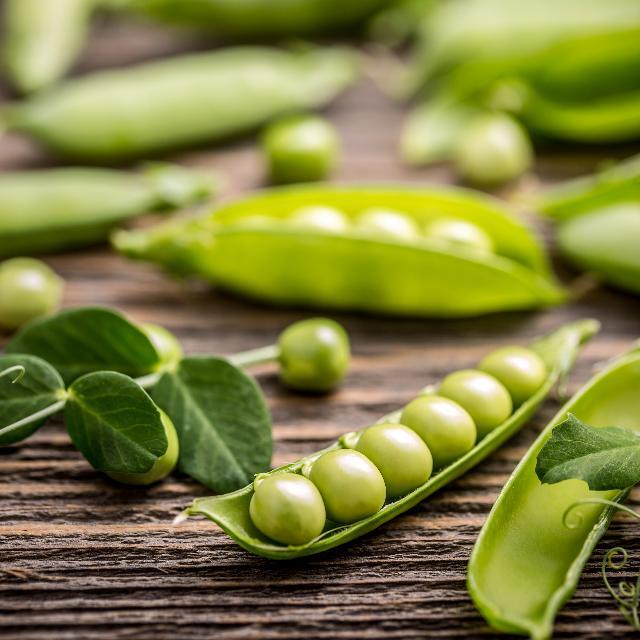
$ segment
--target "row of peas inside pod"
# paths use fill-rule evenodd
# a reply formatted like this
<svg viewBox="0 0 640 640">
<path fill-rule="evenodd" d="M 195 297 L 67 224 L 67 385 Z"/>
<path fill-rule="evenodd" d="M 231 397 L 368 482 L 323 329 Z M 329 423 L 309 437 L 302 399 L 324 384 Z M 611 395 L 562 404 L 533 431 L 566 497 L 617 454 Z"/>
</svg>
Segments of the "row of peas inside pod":
<svg viewBox="0 0 640 640">
<path fill-rule="evenodd" d="M 505 422 L 517 407 L 528 400 L 543 384 L 547 375 L 547 367 L 539 355 L 527 348 L 512 346 L 499 349 L 486 356 L 476 369 L 461 370 L 448 375 L 437 388 L 429 388 L 403 408 L 397 422 L 389 419 L 342 437 L 340 443 L 342 447 L 328 451 L 306 464 L 299 473 L 284 472 L 257 476 L 250 505 L 250 515 L 254 525 L 266 536 L 284 545 L 304 545 L 321 536 L 328 522 L 347 525 L 374 515 L 388 502 L 403 497 L 425 483 L 434 471 L 442 470 L 468 452 L 494 429 Z"/>
</svg>

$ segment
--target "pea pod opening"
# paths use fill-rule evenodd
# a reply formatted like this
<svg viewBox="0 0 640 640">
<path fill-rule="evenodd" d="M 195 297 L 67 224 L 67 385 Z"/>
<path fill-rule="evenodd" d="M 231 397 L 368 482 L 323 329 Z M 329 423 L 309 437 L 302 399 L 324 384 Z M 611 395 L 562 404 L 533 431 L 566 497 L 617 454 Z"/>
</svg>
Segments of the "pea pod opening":
<svg viewBox="0 0 640 640">
<path fill-rule="evenodd" d="M 474 466 L 502 444 L 525 424 L 555 385 L 570 369 L 581 345 L 597 332 L 599 325 L 595 320 L 583 320 L 565 325 L 552 333 L 533 342 L 529 347 L 543 359 L 547 367 L 547 377 L 538 391 L 515 411 L 507 420 L 474 446 L 471 450 L 456 461 L 431 477 L 428 481 L 410 493 L 398 499 L 389 501 L 374 515 L 349 525 L 341 526 L 331 525 L 315 540 L 300 546 L 281 546 L 275 544 L 259 532 L 251 520 L 249 506 L 254 490 L 253 484 L 229 494 L 195 499 L 192 503 L 175 521 L 179 522 L 190 516 L 203 515 L 216 523 L 241 546 L 252 553 L 274 559 L 289 559 L 315 554 L 343 544 L 369 532 L 412 507 Z M 352 436 L 345 436 L 322 451 L 271 471 L 269 475 L 282 472 L 300 473 L 322 454 L 328 451 L 347 447 Z M 399 421 L 400 411 L 385 417 L 383 421 Z"/>
<path fill-rule="evenodd" d="M 574 591 L 583 568 L 598 541 L 606 531 L 613 514 L 613 508 L 599 504 L 584 505 L 579 508 L 580 518 L 569 529 L 564 522 L 565 513 L 575 502 L 595 497 L 621 502 L 626 496 L 627 491 L 591 492 L 583 481 L 571 480 L 552 485 L 542 485 L 535 472 L 537 454 L 551 435 L 552 429 L 571 413 L 581 420 L 595 427 L 616 425 L 638 431 L 640 427 L 640 350 L 636 348 L 616 360 L 593 378 L 564 405 L 539 436 L 511 475 L 494 505 L 477 539 L 469 564 L 468 587 L 475 604 L 488 622 L 498 630 L 527 635 L 540 640 L 551 637 L 555 616 Z"/>
<path fill-rule="evenodd" d="M 336 47 L 291 51 L 268 47 L 246 46 L 182 56 L 127 68 L 99 72 L 72 79 L 25 101 L 8 106 L 1 114 L 5 124 L 11 129 L 31 135 L 46 147 L 64 156 L 85 159 L 98 163 L 142 156 L 175 148 L 214 142 L 251 131 L 275 117 L 293 111 L 324 106 L 353 81 L 357 73 L 357 59 L 351 50 Z"/>
<path fill-rule="evenodd" d="M 544 252 L 532 233 L 502 208 L 496 200 L 462 189 L 425 189 L 391 185 L 379 186 L 284 187 L 268 190 L 214 210 L 211 214 L 145 231 L 116 233 L 113 240 L 116 248 L 130 257 L 155 262 L 179 274 L 199 275 L 230 291 L 279 305 L 299 305 L 318 308 L 346 309 L 387 314 L 441 317 L 460 317 L 505 310 L 529 309 L 561 303 L 566 295 L 553 278 Z M 496 253 L 460 249 L 417 234 L 411 241 L 361 231 L 355 224 L 339 233 L 288 223 L 298 210 L 309 205 L 335 208 L 353 222 L 363 210 L 374 208 L 390 209 L 405 215 L 418 229 L 442 217 L 473 223 L 490 238 Z"/>
</svg>

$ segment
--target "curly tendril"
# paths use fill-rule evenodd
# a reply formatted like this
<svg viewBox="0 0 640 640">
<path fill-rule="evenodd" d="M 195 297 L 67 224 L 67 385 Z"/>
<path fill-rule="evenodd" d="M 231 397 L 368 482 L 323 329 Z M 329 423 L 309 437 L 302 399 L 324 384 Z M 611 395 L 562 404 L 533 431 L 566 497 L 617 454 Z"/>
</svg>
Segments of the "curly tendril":
<svg viewBox="0 0 640 640">
<path fill-rule="evenodd" d="M 16 374 L 14 378 L 11 382 L 14 384 L 20 381 L 24 377 L 26 370 L 24 366 L 20 365 L 16 365 L 8 368 L 4 370 L 0 371 L 0 378 L 6 376 L 13 374 Z"/>
<path fill-rule="evenodd" d="M 612 585 L 608 575 L 608 570 L 620 571 L 628 565 L 629 557 L 628 553 L 623 547 L 616 547 L 609 550 L 602 559 L 601 572 L 606 588 L 618 605 L 619 610 L 627 622 L 636 630 L 640 631 L 640 615 L 639 611 L 640 599 L 640 573 L 634 583 L 624 580 L 618 582 L 617 588 Z M 572 504 L 565 512 L 563 516 L 563 524 L 568 528 L 577 528 L 583 521 L 583 515 L 575 510 L 580 506 L 588 504 L 595 504 L 609 507 L 625 513 L 640 521 L 640 514 L 627 506 L 609 500 L 598 498 L 591 498 L 578 501 Z M 569 521 L 572 514 L 574 519 Z"/>
</svg>

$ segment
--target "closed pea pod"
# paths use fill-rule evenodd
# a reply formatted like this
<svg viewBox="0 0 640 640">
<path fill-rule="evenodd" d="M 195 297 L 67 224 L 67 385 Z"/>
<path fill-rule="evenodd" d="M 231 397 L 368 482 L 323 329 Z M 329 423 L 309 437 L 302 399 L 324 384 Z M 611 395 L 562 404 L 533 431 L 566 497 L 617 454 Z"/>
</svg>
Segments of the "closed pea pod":
<svg viewBox="0 0 640 640">
<path fill-rule="evenodd" d="M 583 481 L 570 480 L 556 484 L 542 484 L 536 475 L 536 457 L 556 426 L 570 413 L 594 427 L 621 426 L 637 432 L 640 428 L 640 396 L 637 391 L 640 384 L 640 352 L 633 350 L 612 363 L 591 380 L 566 403 L 538 437 L 503 488 L 476 542 L 468 568 L 468 587 L 476 606 L 492 626 L 501 630 L 542 639 L 551 637 L 555 615 L 575 589 L 583 567 L 598 541 L 605 532 L 613 514 L 613 510 L 600 504 L 587 504 L 579 506 L 579 517 L 568 526 L 565 520 L 566 511 L 578 501 L 595 497 L 622 501 L 627 491 L 591 492 Z"/>
<path fill-rule="evenodd" d="M 316 49 L 298 53 L 264 47 L 240 47 L 206 53 L 189 55 L 118 70 L 103 71 L 71 80 L 24 102 L 9 107 L 4 115 L 8 127 L 29 134 L 54 151 L 66 156 L 101 162 L 145 155 L 174 148 L 213 142 L 250 131 L 276 117 L 295 109 L 314 108 L 328 103 L 353 80 L 356 70 L 353 54 L 345 49 Z"/>
<path fill-rule="evenodd" d="M 0 175 L 0 256 L 55 251 L 98 242 L 105 239 L 113 227 L 135 216 L 153 211 L 170 209 L 190 204 L 210 197 L 217 188 L 217 179 L 199 172 L 168 164 L 151 164 L 138 173 L 93 168 L 62 168 L 4 173 Z"/>
<path fill-rule="evenodd" d="M 349 448 L 356 445 L 364 431 L 347 434 L 327 449 L 267 473 L 267 477 L 283 473 L 302 474 L 309 477 L 323 495 L 328 518 L 343 518 L 342 522 L 328 522 L 322 534 L 305 544 L 289 546 L 274 544 L 273 539 L 260 533 L 251 517 L 250 504 L 256 487 L 252 484 L 232 493 L 197 499 L 177 518 L 178 522 L 189 516 L 203 515 L 217 523 L 237 542 L 252 553 L 276 559 L 288 559 L 319 553 L 345 543 L 369 532 L 413 506 L 464 473 L 493 451 L 524 425 L 551 390 L 560 377 L 566 373 L 578 351 L 580 344 L 597 330 L 597 322 L 586 320 L 566 325 L 529 345 L 544 359 L 548 372 L 544 385 L 503 423 L 465 453 L 431 476 L 428 480 L 405 495 L 385 500 L 386 488 L 381 474 L 367 457 Z M 354 460 L 353 455 L 361 462 L 366 461 L 365 485 L 369 493 L 359 494 L 352 483 L 345 489 L 344 481 L 350 474 L 340 472 L 336 475 L 336 460 Z M 356 519 L 353 504 L 366 497 L 364 508 L 360 503 L 357 508 L 372 515 Z M 381 419 L 381 423 L 398 423 L 402 414 L 398 411 Z M 336 502 L 331 505 L 327 504 L 328 497 Z M 373 481 L 377 472 L 379 480 Z M 339 511 L 332 514 L 332 508 Z"/>
<path fill-rule="evenodd" d="M 4 10 L 4 22 L 3 65 L 13 85 L 20 91 L 26 93 L 40 90 L 58 80 L 70 68 L 84 41 L 87 34 L 89 18 L 97 0 L 58 0 L 54 2 L 43 2 L 39 0 L 6 0 Z"/>
<path fill-rule="evenodd" d="M 156 262 L 175 272 L 199 275 L 227 289 L 276 304 L 366 311 L 389 314 L 446 317 L 472 316 L 493 311 L 533 308 L 561 302 L 565 295 L 552 278 L 544 252 L 530 232 L 492 200 L 458 189 L 423 189 L 400 187 L 306 187 L 275 188 L 220 208 L 203 217 L 138 232 L 118 232 L 114 237 L 114 246 L 131 257 Z M 420 229 L 440 218 L 453 218 L 475 225 L 483 236 L 488 236 L 495 252 L 481 252 L 418 234 L 412 242 L 386 234 L 357 229 L 358 216 L 373 207 L 401 212 Z M 311 207 L 332 211 L 331 218 L 354 222 L 342 229 L 336 224 L 325 230 L 299 222 L 300 210 Z"/>
</svg>

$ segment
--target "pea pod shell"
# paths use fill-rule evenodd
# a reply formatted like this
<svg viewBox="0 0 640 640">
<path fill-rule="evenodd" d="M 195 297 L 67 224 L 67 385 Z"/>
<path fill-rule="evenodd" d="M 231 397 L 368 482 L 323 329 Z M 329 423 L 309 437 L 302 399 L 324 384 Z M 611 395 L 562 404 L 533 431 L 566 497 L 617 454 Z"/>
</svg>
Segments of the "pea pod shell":
<svg viewBox="0 0 640 640">
<path fill-rule="evenodd" d="M 435 474 L 424 484 L 402 498 L 389 502 L 376 514 L 350 525 L 330 527 L 318 538 L 303 546 L 278 546 L 263 536 L 252 523 L 249 512 L 249 506 L 253 491 L 253 484 L 229 494 L 196 499 L 177 520 L 194 515 L 203 515 L 215 522 L 240 545 L 252 553 L 274 559 L 290 559 L 319 553 L 343 544 L 369 532 L 412 507 L 470 469 L 501 445 L 525 424 L 561 377 L 570 369 L 581 344 L 589 339 L 598 329 L 598 323 L 592 320 L 584 320 L 566 325 L 545 337 L 534 342 L 531 346 L 544 360 L 549 372 L 543 386 L 505 422 L 493 431 L 466 454 L 440 472 Z M 321 452 L 302 459 L 292 464 L 283 466 L 269 473 L 277 473 L 281 471 L 300 472 L 323 452 L 342 447 L 341 443 L 337 442 Z M 384 420 L 399 420 L 398 412 L 389 416 L 385 416 Z"/>
<path fill-rule="evenodd" d="M 38 0 L 6 0 L 4 10 L 4 29 L 3 66 L 14 86 L 21 92 L 28 93 L 42 89 L 61 78 L 73 63 L 86 38 L 90 15 L 96 0 L 58 0 L 54 2 Z"/>
<path fill-rule="evenodd" d="M 121 171 L 93 168 L 62 168 L 23 172 L 0 173 L 0 257 L 64 249 L 104 240 L 114 226 L 132 217 L 160 209 L 174 208 L 204 199 L 212 194 L 216 185 L 215 179 L 174 165 L 154 164 L 138 174 L 129 174 Z"/>
<path fill-rule="evenodd" d="M 574 591 L 583 568 L 598 541 L 606 531 L 614 511 L 599 505 L 580 506 L 580 516 L 569 529 L 564 523 L 565 512 L 576 501 L 593 497 L 622 501 L 627 491 L 591 492 L 583 481 L 571 480 L 553 485 L 542 485 L 535 474 L 536 456 L 550 436 L 552 429 L 571 413 L 581 420 L 595 427 L 618 425 L 636 431 L 640 430 L 640 353 L 637 349 L 617 360 L 596 376 L 566 403 L 538 437 L 505 485 L 480 533 L 470 560 L 468 572 L 468 588 L 477 607 L 490 624 L 499 630 L 526 635 L 539 640 L 551 637 L 555 616 Z"/>
<path fill-rule="evenodd" d="M 266 47 L 238 47 L 154 62 L 119 70 L 104 71 L 76 78 L 9 108 L 5 115 L 9 127 L 30 134 L 54 151 L 67 156 L 89 159 L 97 162 L 144 155 L 174 148 L 213 142 L 252 130 L 279 115 L 294 110 L 318 107 L 327 103 L 351 83 L 356 74 L 356 61 L 352 51 L 336 48 L 292 52 Z"/>
<path fill-rule="evenodd" d="M 460 189 L 421 189 L 397 186 L 377 187 L 291 187 L 270 190 L 215 210 L 210 216 L 145 232 L 119 233 L 114 239 L 115 246 L 131 257 L 155 261 L 175 271 L 200 275 L 225 288 L 258 299 L 277 304 L 355 310 L 388 314 L 446 317 L 470 316 L 503 310 L 534 308 L 561 302 L 565 295 L 552 278 L 544 252 L 533 235 L 494 200 Z M 405 242 L 351 231 L 338 235 L 280 223 L 298 208 L 311 204 L 335 207 L 354 219 L 364 208 L 379 207 L 402 211 L 422 227 L 437 217 L 454 217 L 474 223 L 491 237 L 496 248 L 495 254 L 458 250 L 426 238 Z M 250 222 L 260 215 L 259 225 Z"/>
</svg>

